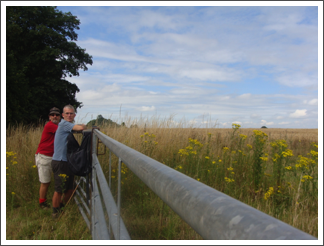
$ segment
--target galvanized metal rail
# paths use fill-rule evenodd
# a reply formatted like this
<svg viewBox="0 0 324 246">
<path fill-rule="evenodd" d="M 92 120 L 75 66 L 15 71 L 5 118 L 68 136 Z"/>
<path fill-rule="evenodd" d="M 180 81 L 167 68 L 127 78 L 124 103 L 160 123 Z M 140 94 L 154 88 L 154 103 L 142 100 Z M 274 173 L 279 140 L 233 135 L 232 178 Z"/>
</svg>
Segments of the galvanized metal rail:
<svg viewBox="0 0 324 246">
<path fill-rule="evenodd" d="M 130 239 L 130 238 L 120 215 L 120 206 L 121 202 L 120 189 L 120 181 L 121 163 L 123 163 L 188 224 L 204 239 L 213 240 L 315 240 L 318 239 L 285 223 L 224 194 L 173 169 L 124 145 L 100 132 L 99 130 L 93 129 L 93 160 L 91 208 L 91 218 L 93 239 L 108 239 L 106 231 L 107 227 L 104 222 L 98 219 L 98 215 L 103 216 L 99 205 L 100 197 L 97 190 L 97 175 L 101 189 L 101 193 L 108 213 L 109 221 L 109 225 L 113 228 L 114 239 Z M 118 180 L 118 189 L 117 208 L 109 189 L 107 182 L 103 174 L 98 160 L 94 151 L 96 148 L 97 138 L 114 154 L 119 157 Z M 110 155 L 109 166 L 109 185 L 111 177 L 111 157 Z"/>
</svg>

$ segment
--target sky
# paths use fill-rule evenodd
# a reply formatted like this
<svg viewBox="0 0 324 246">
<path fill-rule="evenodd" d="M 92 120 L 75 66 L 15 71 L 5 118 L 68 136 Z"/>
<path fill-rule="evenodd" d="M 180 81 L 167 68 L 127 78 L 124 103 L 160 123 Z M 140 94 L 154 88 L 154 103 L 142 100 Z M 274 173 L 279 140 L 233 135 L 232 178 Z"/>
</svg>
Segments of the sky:
<svg viewBox="0 0 324 246">
<path fill-rule="evenodd" d="M 50 2 L 62 12 L 69 12 L 78 17 L 81 23 L 76 43 L 93 57 L 93 65 L 88 65 L 88 71 L 80 70 L 80 76 L 67 79 L 72 83 L 76 83 L 80 90 L 76 95 L 77 100 L 83 103 L 83 107 L 77 110 L 76 123 L 86 123 L 100 115 L 120 123 L 126 119 L 171 119 L 176 124 L 185 122 L 187 126 L 230 128 L 233 123 L 240 124 L 242 128 L 259 128 L 263 126 L 270 128 L 317 128 L 322 125 L 323 83 L 323 67 L 323 24 L 322 2 L 277 2 L 263 6 L 265 2 L 235 2 L 229 6 L 228 2 L 187 2 L 188 6 L 183 6 L 182 2 L 119 2 L 63 2 Z"/>
</svg>

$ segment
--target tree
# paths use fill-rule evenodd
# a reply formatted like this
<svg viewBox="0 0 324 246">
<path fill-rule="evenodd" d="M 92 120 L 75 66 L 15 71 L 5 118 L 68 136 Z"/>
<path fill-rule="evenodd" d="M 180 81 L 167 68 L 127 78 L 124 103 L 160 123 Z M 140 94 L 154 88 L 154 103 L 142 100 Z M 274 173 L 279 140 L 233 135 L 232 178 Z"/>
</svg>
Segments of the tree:
<svg viewBox="0 0 324 246">
<path fill-rule="evenodd" d="M 123 121 L 122 125 L 119 125 L 119 124 L 115 122 L 110 119 L 105 119 L 102 115 L 99 115 L 98 114 L 97 119 L 89 121 L 86 125 L 89 127 L 96 126 L 101 126 L 118 127 L 125 126 L 125 124 Z"/>
<path fill-rule="evenodd" d="M 79 30 L 80 21 L 69 12 L 64 14 L 55 7 L 39 6 L 6 6 L 6 13 L 6 108 L 7 124 L 23 123 L 25 124 L 36 123 L 40 120 L 44 120 L 48 119 L 48 113 L 50 108 L 57 107 L 62 110 L 65 105 L 70 104 L 74 106 L 76 110 L 82 107 L 82 102 L 78 102 L 75 97 L 79 89 L 77 85 L 66 80 L 66 77 L 79 76 L 79 69 L 87 70 L 87 64 L 92 65 L 92 57 L 83 49 L 75 44 L 78 36 L 74 30 Z"/>
<path fill-rule="evenodd" d="M 268 128 L 266 126 L 262 126 L 261 128 Z"/>
</svg>

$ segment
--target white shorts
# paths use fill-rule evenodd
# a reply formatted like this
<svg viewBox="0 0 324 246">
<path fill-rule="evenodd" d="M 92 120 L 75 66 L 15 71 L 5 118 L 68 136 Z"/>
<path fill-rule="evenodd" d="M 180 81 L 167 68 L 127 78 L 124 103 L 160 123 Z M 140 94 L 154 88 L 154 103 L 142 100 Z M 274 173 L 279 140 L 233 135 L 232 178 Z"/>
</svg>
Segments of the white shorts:
<svg viewBox="0 0 324 246">
<path fill-rule="evenodd" d="M 42 183 L 50 183 L 51 179 L 52 171 L 51 163 L 52 161 L 52 157 L 41 154 L 37 153 L 39 154 L 35 154 L 35 159 L 36 165 L 38 169 L 39 181 Z"/>
</svg>

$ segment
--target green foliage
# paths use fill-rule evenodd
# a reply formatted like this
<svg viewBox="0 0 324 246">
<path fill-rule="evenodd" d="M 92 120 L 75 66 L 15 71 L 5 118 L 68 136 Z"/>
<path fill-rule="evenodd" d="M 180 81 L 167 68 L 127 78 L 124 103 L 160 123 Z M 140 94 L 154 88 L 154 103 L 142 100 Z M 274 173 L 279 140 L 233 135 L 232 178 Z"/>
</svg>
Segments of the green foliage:
<svg viewBox="0 0 324 246">
<path fill-rule="evenodd" d="M 105 119 L 102 115 L 98 115 L 97 118 L 97 119 L 89 121 L 87 124 L 88 127 L 97 126 L 103 126 L 118 127 L 125 126 L 125 124 L 123 121 L 122 125 L 117 124 L 119 123 L 114 122 L 110 119 Z"/>
<path fill-rule="evenodd" d="M 6 64 L 6 99 L 7 125 L 18 123 L 36 123 L 40 120 L 44 120 L 48 119 L 48 113 L 49 109 L 55 106 L 62 110 L 65 105 L 69 104 L 73 105 L 76 109 L 82 107 L 82 103 L 77 101 L 75 97 L 79 89 L 76 84 L 71 83 L 65 79 L 66 77 L 79 76 L 79 69 L 87 70 L 87 64 L 92 65 L 92 57 L 74 42 L 78 36 L 74 30 L 79 30 L 80 21 L 69 12 L 64 14 L 55 7 L 37 6 L 7 6 L 6 11 L 6 55 L 7 59 Z"/>
<path fill-rule="evenodd" d="M 261 128 L 268 128 L 266 126 L 262 126 Z"/>
</svg>

